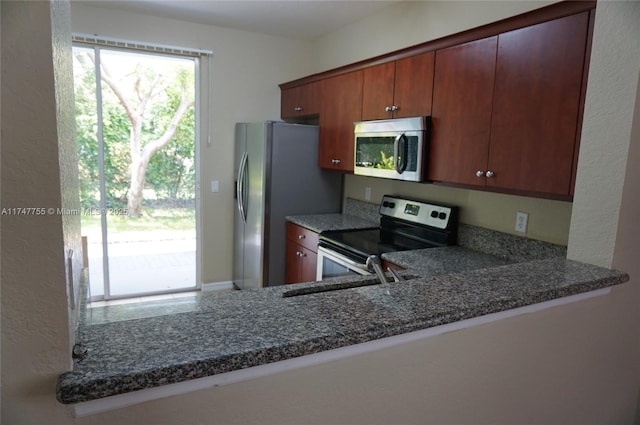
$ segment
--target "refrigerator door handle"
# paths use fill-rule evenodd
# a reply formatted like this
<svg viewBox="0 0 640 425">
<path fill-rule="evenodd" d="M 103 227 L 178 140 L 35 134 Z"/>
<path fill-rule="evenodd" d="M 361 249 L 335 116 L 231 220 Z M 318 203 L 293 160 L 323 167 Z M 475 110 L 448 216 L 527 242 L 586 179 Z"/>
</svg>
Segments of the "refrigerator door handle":
<svg viewBox="0 0 640 425">
<path fill-rule="evenodd" d="M 246 223 L 247 215 L 245 206 L 246 186 L 246 173 L 247 159 L 248 155 L 247 152 L 244 152 L 241 159 L 237 178 L 236 189 L 237 207 L 244 223 Z"/>
</svg>

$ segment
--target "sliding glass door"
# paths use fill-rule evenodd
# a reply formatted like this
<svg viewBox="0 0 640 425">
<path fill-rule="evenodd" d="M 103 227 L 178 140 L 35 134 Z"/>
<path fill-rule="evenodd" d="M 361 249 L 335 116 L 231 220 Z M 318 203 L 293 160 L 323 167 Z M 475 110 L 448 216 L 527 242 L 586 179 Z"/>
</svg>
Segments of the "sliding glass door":
<svg viewBox="0 0 640 425">
<path fill-rule="evenodd" d="M 76 46 L 73 51 L 79 162 L 82 232 L 87 238 L 89 265 L 90 293 L 92 300 L 120 298 L 190 290 L 197 288 L 196 273 L 196 111 L 197 59 L 105 48 Z"/>
</svg>

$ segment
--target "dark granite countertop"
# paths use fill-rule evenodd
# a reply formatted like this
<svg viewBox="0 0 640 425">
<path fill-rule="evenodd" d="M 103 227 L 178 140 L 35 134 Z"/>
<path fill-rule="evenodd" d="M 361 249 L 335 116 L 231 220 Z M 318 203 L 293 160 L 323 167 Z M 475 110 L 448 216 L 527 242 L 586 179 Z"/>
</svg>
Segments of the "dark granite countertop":
<svg viewBox="0 0 640 425">
<path fill-rule="evenodd" d="M 286 219 L 291 222 L 318 233 L 325 231 L 376 228 L 379 226 L 379 222 L 362 218 L 357 216 L 346 214 L 335 213 L 335 214 L 301 215 L 291 216 L 287 216 Z"/>
<path fill-rule="evenodd" d="M 449 246 L 435 249 L 431 248 L 407 251 L 384 253 L 381 257 L 386 260 L 424 276 L 430 276 L 457 273 L 462 271 L 466 271 L 501 266 L 516 263 L 513 261 L 492 255 L 480 253 L 460 246 Z"/>
<path fill-rule="evenodd" d="M 57 389 L 58 400 L 66 405 L 261 365 L 432 327 L 620 284 L 629 280 L 625 273 L 560 258 L 501 265 L 499 259 L 456 247 L 432 249 L 411 261 L 401 255 L 387 254 L 389 261 L 412 266 L 403 273 L 420 277 L 402 282 L 381 284 L 283 298 L 283 293 L 294 288 L 310 288 L 341 282 L 346 284 L 354 278 L 250 290 L 207 293 L 195 297 L 189 312 L 92 325 L 81 325 L 78 338 L 89 351 L 84 358 L 75 362 L 73 371 L 60 376 Z"/>
</svg>

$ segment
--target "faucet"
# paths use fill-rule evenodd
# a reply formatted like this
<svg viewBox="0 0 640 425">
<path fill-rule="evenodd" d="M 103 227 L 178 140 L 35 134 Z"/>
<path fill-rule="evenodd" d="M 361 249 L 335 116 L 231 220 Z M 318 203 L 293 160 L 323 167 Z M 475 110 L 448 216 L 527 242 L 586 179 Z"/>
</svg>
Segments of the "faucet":
<svg viewBox="0 0 640 425">
<path fill-rule="evenodd" d="M 386 283 L 388 282 L 383 270 L 381 262 L 379 256 L 375 255 L 371 255 L 367 258 L 366 263 L 367 269 L 370 271 L 375 271 L 376 274 L 381 283 Z"/>
</svg>

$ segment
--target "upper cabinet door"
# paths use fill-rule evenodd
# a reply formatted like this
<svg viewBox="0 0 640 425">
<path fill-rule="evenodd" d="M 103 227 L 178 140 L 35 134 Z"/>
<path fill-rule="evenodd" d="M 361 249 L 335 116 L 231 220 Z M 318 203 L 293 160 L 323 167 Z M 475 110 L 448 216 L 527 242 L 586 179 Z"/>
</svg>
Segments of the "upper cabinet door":
<svg viewBox="0 0 640 425">
<path fill-rule="evenodd" d="M 370 120 L 431 115 L 431 106 L 433 82 L 434 58 L 434 53 L 430 52 L 391 62 L 385 63 L 364 69 L 363 73 L 363 89 L 362 120 Z"/>
<path fill-rule="evenodd" d="M 432 115 L 432 93 L 434 81 L 434 52 L 427 53 L 418 55 L 396 61 L 395 74 L 394 104 L 397 108 L 394 112 L 394 118 L 405 117 L 428 116 Z"/>
<path fill-rule="evenodd" d="M 319 82 L 313 82 L 307 84 L 287 89 L 281 91 L 281 117 L 282 119 L 313 115 L 318 115 L 320 103 L 319 96 Z"/>
<path fill-rule="evenodd" d="M 485 186 L 484 172 L 487 166 L 489 148 L 497 40 L 497 36 L 451 47 L 436 52 L 433 100 L 432 127 L 428 173 L 429 180 L 472 185 Z"/>
<path fill-rule="evenodd" d="M 496 74 L 491 132 L 491 146 L 488 169 L 493 172 L 493 177 L 487 179 L 487 185 L 509 189 L 563 195 L 570 194 L 572 167 L 578 122 L 589 18 L 589 12 L 584 12 L 499 35 Z"/>
<path fill-rule="evenodd" d="M 362 119 L 367 120 L 383 119 L 392 118 L 392 109 L 394 98 L 395 62 L 390 62 L 374 66 L 363 70 Z"/>
<path fill-rule="evenodd" d="M 319 165 L 324 168 L 349 172 L 353 172 L 354 163 L 354 130 L 353 123 L 362 119 L 361 109 L 362 103 L 363 71 L 355 71 L 329 78 L 321 81 L 320 89 L 322 95 L 320 109 L 319 128 Z"/>
</svg>

